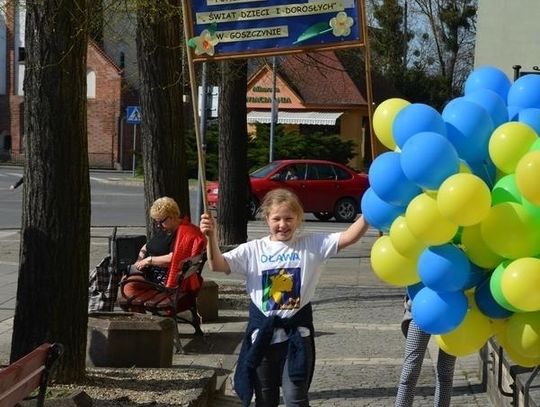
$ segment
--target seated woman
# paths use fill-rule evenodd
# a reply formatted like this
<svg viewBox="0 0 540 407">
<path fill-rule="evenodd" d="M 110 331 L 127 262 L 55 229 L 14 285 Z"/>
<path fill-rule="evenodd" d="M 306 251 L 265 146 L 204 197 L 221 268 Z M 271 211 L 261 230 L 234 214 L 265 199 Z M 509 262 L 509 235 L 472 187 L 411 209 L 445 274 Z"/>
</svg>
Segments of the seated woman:
<svg viewBox="0 0 540 407">
<path fill-rule="evenodd" d="M 175 287 L 179 264 L 183 259 L 200 254 L 205 248 L 206 240 L 199 228 L 193 225 L 186 219 L 181 217 L 178 205 L 172 198 L 164 197 L 155 200 L 150 209 L 150 215 L 160 229 L 141 249 L 137 260 L 129 269 L 128 274 L 124 279 L 129 277 L 130 282 L 125 284 L 122 294 L 127 298 L 127 306 L 130 311 L 145 312 L 144 307 L 131 305 L 131 300 L 140 296 L 144 293 L 151 296 L 151 286 L 142 281 L 146 281 L 168 287 Z M 195 279 L 199 276 L 191 276 Z"/>
</svg>

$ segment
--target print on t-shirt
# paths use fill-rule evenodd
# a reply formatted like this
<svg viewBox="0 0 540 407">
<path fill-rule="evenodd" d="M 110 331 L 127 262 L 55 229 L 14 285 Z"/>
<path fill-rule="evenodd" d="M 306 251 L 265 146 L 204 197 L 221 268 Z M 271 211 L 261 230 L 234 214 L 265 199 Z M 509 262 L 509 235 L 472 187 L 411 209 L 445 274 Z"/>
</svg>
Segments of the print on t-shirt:
<svg viewBox="0 0 540 407">
<path fill-rule="evenodd" d="M 300 307 L 300 290 L 301 286 L 300 267 L 294 268 L 282 268 L 266 270 L 262 272 L 262 287 L 263 291 L 262 304 L 262 310 L 267 311 L 295 309 Z"/>
</svg>

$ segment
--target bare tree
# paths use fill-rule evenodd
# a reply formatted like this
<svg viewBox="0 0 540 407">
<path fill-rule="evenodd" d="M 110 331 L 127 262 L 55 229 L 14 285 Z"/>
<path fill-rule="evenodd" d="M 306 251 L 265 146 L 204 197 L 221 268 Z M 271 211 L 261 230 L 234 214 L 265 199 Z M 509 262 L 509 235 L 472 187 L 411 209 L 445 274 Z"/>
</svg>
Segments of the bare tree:
<svg viewBox="0 0 540 407">
<path fill-rule="evenodd" d="M 413 6 L 412 11 L 416 18 L 416 28 L 423 34 L 417 37 L 423 40 L 416 44 L 423 47 L 422 53 L 418 48 L 413 51 L 418 59 L 426 59 L 426 51 L 430 48 L 434 68 L 438 74 L 446 78 L 448 89 L 460 89 L 463 82 L 472 68 L 473 62 L 476 27 L 477 0 L 412 0 Z M 431 44 L 429 48 L 425 47 L 427 43 Z"/>
<path fill-rule="evenodd" d="M 87 319 L 87 296 L 89 260 L 90 197 L 88 167 L 86 101 L 86 68 L 88 3 L 84 0 L 61 2 L 50 0 L 26 0 L 26 51 L 24 89 L 24 139 L 26 163 L 24 177 L 22 233 L 17 295 L 10 361 L 14 361 L 45 341 L 57 341 L 63 343 L 66 349 L 58 371 L 59 381 L 75 381 L 84 377 Z"/>
<path fill-rule="evenodd" d="M 218 216 L 220 243 L 228 245 L 241 243 L 247 241 L 247 227 L 248 215 L 247 211 L 248 195 L 247 143 L 246 106 L 247 80 L 247 60 L 235 60 L 221 63 L 221 70 L 219 116 L 219 170 L 220 198 Z"/>
<path fill-rule="evenodd" d="M 147 211 L 156 198 L 166 195 L 172 197 L 178 202 L 182 214 L 189 216 L 190 212 L 186 155 L 182 121 L 183 97 L 182 52 L 182 12 L 179 0 L 142 1 L 137 10 L 137 48 L 140 83 L 140 92 L 142 115 L 142 150 L 145 179 L 145 207 Z M 147 229 L 150 236 L 153 232 L 153 226 L 147 218 Z"/>
</svg>

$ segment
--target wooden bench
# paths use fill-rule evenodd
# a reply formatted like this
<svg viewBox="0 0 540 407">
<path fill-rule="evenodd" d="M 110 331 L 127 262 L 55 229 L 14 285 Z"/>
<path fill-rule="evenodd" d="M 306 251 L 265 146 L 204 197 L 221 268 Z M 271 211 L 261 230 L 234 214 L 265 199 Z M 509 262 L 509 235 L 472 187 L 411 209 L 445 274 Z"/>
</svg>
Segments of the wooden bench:
<svg viewBox="0 0 540 407">
<path fill-rule="evenodd" d="M 8 407 L 15 406 L 22 401 L 26 399 L 33 398 L 37 399 L 37 406 L 44 406 L 45 396 L 48 381 L 57 361 L 63 353 L 63 346 L 58 343 L 44 343 L 28 354 L 6 367 L 0 370 L 0 406 L 4 406 Z M 40 388 L 36 397 L 28 397 L 36 388 Z"/>
</svg>

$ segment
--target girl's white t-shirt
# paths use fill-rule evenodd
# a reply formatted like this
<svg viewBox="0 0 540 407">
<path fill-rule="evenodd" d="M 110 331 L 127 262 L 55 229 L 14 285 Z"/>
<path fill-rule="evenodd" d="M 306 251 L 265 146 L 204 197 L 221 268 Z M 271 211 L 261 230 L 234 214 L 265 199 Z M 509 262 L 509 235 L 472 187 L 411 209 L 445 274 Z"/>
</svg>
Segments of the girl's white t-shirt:
<svg viewBox="0 0 540 407">
<path fill-rule="evenodd" d="M 309 234 L 297 237 L 285 242 L 270 240 L 269 236 L 247 242 L 230 251 L 223 254 L 232 272 L 237 272 L 246 275 L 246 289 L 254 304 L 267 316 L 276 315 L 282 318 L 289 318 L 310 302 L 313 297 L 321 272 L 320 265 L 328 258 L 337 253 L 340 232 L 329 234 Z M 271 343 L 281 342 L 287 339 L 284 329 L 276 329 Z M 309 330 L 301 329 L 302 336 L 309 336 Z"/>
</svg>

